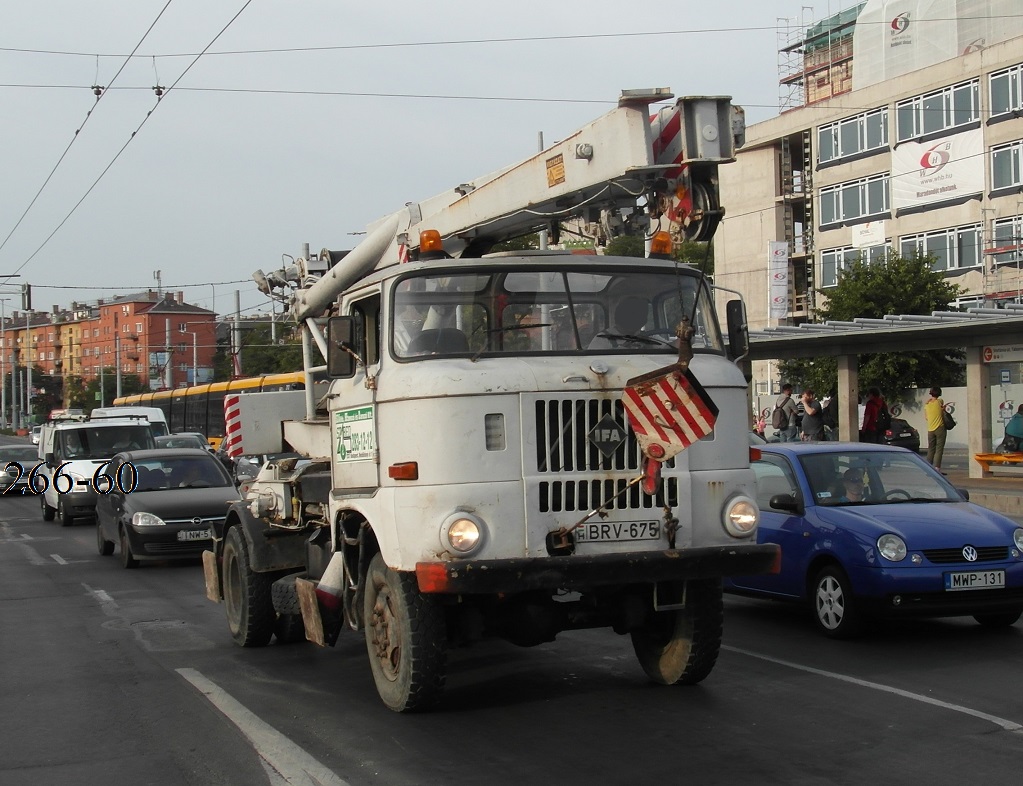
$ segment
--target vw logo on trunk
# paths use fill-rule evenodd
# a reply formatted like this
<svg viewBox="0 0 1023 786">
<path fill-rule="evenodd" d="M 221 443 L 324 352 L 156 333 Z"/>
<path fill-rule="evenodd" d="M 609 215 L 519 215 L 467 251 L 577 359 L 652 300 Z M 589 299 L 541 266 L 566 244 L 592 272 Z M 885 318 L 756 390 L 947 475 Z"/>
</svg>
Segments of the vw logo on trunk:
<svg viewBox="0 0 1023 786">
<path fill-rule="evenodd" d="M 969 545 L 965 545 L 962 550 L 962 554 L 965 560 L 971 562 L 975 562 L 978 558 L 978 553 L 975 547 Z"/>
</svg>

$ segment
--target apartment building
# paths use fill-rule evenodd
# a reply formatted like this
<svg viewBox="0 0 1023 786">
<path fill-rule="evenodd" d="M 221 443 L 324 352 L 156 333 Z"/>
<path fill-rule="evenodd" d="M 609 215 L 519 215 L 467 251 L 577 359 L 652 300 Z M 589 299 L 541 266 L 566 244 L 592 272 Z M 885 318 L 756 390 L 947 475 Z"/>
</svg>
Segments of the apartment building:
<svg viewBox="0 0 1023 786">
<path fill-rule="evenodd" d="M 752 330 L 815 320 L 815 311 L 843 269 L 854 260 L 877 261 L 890 249 L 905 255 L 917 250 L 934 256 L 934 267 L 968 293 L 952 307 L 1022 302 L 1023 269 L 1023 20 L 1016 0 L 869 0 L 804 28 L 802 36 L 783 51 L 800 58 L 800 68 L 782 69 L 780 84 L 792 100 L 778 117 L 750 126 L 736 162 L 721 169 L 722 201 L 727 211 L 715 241 L 716 283 L 744 292 Z M 778 382 L 769 363 L 754 364 L 755 393 L 772 394 Z"/>
</svg>

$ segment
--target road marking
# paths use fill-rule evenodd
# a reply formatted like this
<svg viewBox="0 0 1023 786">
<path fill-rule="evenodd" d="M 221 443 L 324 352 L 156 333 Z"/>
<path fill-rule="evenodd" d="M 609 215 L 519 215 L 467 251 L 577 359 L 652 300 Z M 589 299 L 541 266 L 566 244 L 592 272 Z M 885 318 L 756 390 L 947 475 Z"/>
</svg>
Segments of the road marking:
<svg viewBox="0 0 1023 786">
<path fill-rule="evenodd" d="M 272 784 L 286 784 L 290 786 L 348 786 L 350 785 L 285 736 L 267 724 L 218 686 L 194 669 L 183 668 L 175 670 L 199 691 L 239 729 L 250 742 L 261 759 Z"/>
<path fill-rule="evenodd" d="M 59 564 L 64 565 L 68 564 L 67 561 L 63 559 L 60 555 L 56 554 L 51 554 L 50 557 Z"/>
<path fill-rule="evenodd" d="M 809 673 L 892 694 L 912 700 L 972 716 L 992 723 L 1005 730 L 1018 733 L 1023 732 L 1023 725 L 1018 723 L 960 705 L 950 703 L 882 684 L 795 663 L 730 646 L 722 646 L 722 649 Z"/>
<path fill-rule="evenodd" d="M 82 585 L 90 595 L 103 605 L 115 608 L 117 608 L 117 604 L 107 592 L 101 589 L 95 589 L 84 583 Z"/>
</svg>

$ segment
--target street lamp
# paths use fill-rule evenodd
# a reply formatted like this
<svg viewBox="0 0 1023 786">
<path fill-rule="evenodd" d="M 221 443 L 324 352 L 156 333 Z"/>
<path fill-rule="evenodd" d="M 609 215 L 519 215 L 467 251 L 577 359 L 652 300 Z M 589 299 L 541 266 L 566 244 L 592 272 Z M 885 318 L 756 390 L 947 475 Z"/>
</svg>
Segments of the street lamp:
<svg viewBox="0 0 1023 786">
<path fill-rule="evenodd" d="M 8 302 L 9 298 L 0 298 L 0 428 L 6 429 L 8 426 L 6 406 L 7 408 L 7 395 L 6 372 L 5 358 L 6 348 L 6 330 L 5 303 Z"/>
</svg>

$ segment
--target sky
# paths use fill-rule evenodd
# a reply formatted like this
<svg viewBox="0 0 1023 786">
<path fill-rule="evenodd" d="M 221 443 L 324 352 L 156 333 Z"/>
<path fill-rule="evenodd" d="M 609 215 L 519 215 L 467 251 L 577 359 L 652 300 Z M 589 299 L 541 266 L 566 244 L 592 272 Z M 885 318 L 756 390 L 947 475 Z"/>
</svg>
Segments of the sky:
<svg viewBox="0 0 1023 786">
<path fill-rule="evenodd" d="M 401 208 L 533 155 L 541 133 L 548 145 L 613 108 L 623 88 L 669 87 L 677 95 L 730 95 L 752 124 L 778 114 L 778 20 L 810 21 L 846 6 L 808 8 L 799 0 L 688 0 L 656 6 L 599 0 L 519 0 L 513 3 L 453 0 L 358 3 L 329 0 L 0 0 L 0 94 L 4 103 L 0 134 L 0 296 L 6 315 L 21 308 L 20 285 L 30 283 L 36 311 L 160 287 L 221 315 L 267 313 L 271 305 L 251 280 L 253 271 L 278 269 L 308 243 L 311 250 L 353 248 L 366 225 Z"/>
</svg>

